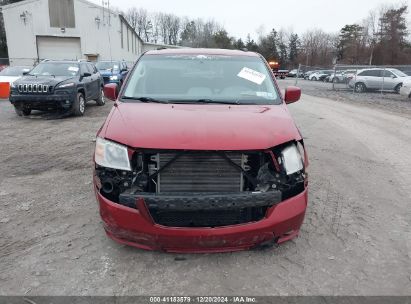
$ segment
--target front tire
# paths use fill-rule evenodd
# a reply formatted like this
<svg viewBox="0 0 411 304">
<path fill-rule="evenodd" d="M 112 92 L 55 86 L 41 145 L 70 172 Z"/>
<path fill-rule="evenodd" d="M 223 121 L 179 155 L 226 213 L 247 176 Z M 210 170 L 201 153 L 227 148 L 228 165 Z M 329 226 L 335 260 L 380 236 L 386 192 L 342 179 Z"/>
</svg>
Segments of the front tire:
<svg viewBox="0 0 411 304">
<path fill-rule="evenodd" d="M 104 90 L 105 89 L 101 88 L 100 94 L 97 100 L 96 99 L 96 103 L 98 106 L 102 106 L 105 105 L 105 99 Z"/>
<path fill-rule="evenodd" d="M 14 107 L 15 111 L 18 116 L 28 116 L 30 115 L 32 110 L 28 108 L 23 108 L 23 109 L 19 107 L 15 106 Z"/>
<path fill-rule="evenodd" d="M 366 86 L 362 83 L 356 83 L 355 86 L 355 92 L 360 93 L 364 93 L 366 90 Z"/>
<path fill-rule="evenodd" d="M 82 93 L 78 93 L 76 99 L 73 104 L 72 112 L 74 115 L 75 116 L 82 116 L 84 115 L 86 102 L 83 94 Z"/>
</svg>

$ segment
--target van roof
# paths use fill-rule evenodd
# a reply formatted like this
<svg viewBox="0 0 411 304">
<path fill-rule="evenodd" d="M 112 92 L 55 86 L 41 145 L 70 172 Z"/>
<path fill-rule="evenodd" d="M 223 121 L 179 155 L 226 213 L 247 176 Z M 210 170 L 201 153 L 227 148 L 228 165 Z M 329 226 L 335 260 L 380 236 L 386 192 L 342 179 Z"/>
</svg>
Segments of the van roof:
<svg viewBox="0 0 411 304">
<path fill-rule="evenodd" d="M 180 48 L 178 49 L 170 49 L 152 50 L 145 53 L 148 55 L 216 55 L 237 56 L 259 57 L 259 54 L 253 52 L 237 50 L 219 49 L 197 48 Z"/>
</svg>

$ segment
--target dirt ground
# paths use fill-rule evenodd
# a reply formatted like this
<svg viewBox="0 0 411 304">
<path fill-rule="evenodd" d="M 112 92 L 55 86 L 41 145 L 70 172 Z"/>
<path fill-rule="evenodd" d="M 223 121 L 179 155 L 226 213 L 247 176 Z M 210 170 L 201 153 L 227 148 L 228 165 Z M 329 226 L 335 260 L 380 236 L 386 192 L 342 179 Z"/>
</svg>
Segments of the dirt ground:
<svg viewBox="0 0 411 304">
<path fill-rule="evenodd" d="M 47 119 L 38 113 L 27 118 L 18 118 L 7 101 L 0 102 L 0 295 L 213 295 L 411 295 L 411 108 L 407 106 L 395 111 L 390 110 L 391 100 L 377 107 L 368 102 L 353 102 L 348 95 L 340 97 L 316 89 L 306 89 L 308 94 L 290 108 L 306 140 L 309 154 L 310 202 L 300 237 L 276 248 L 260 251 L 249 251 L 234 253 L 181 255 L 144 251 L 116 244 L 104 235 L 91 183 L 94 136 L 110 109 L 110 103 L 103 107 L 89 106 L 83 118 Z M 280 81 L 281 86 L 292 84 L 292 80 Z M 313 97 L 316 91 L 321 91 L 321 96 L 330 98 Z"/>
</svg>

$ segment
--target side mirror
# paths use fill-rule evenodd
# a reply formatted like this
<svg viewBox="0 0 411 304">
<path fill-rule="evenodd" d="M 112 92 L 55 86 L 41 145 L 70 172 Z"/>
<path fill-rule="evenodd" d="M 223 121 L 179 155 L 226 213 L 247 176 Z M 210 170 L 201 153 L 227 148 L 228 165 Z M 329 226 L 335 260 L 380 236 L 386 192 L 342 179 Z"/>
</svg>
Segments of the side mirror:
<svg viewBox="0 0 411 304">
<path fill-rule="evenodd" d="M 118 85 L 114 83 L 110 83 L 105 85 L 104 86 L 104 93 L 105 97 L 106 97 L 110 100 L 114 101 L 117 99 L 118 95 Z"/>
<path fill-rule="evenodd" d="M 90 77 L 93 75 L 90 73 L 86 72 L 82 74 L 82 77 Z"/>
<path fill-rule="evenodd" d="M 394 79 L 397 77 L 394 75 L 390 75 L 391 78 Z"/>
<path fill-rule="evenodd" d="M 23 71 L 22 75 L 24 76 L 28 74 L 30 72 L 28 71 Z"/>
<path fill-rule="evenodd" d="M 295 102 L 299 100 L 301 96 L 301 89 L 297 87 L 293 86 L 288 86 L 285 91 L 285 95 L 284 99 L 287 105 Z"/>
</svg>

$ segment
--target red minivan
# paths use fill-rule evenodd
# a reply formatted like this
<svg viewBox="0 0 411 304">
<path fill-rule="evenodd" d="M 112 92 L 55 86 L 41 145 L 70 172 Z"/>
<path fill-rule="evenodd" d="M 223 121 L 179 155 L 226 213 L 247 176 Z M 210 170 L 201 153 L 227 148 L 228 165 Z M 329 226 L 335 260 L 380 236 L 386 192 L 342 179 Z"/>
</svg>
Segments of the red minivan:
<svg viewBox="0 0 411 304">
<path fill-rule="evenodd" d="M 95 154 L 94 188 L 107 235 L 118 242 L 144 249 L 174 252 L 220 252 L 247 249 L 281 243 L 297 236 L 303 221 L 307 204 L 307 158 L 302 137 L 291 116 L 286 104 L 299 100 L 301 93 L 300 88 L 288 87 L 282 96 L 268 64 L 260 54 L 245 51 L 212 49 L 164 49 L 144 53 L 138 60 L 119 93 L 115 84 L 106 84 L 105 97 L 116 101 L 114 106 L 97 135 Z"/>
</svg>

